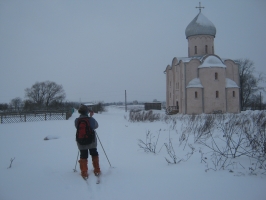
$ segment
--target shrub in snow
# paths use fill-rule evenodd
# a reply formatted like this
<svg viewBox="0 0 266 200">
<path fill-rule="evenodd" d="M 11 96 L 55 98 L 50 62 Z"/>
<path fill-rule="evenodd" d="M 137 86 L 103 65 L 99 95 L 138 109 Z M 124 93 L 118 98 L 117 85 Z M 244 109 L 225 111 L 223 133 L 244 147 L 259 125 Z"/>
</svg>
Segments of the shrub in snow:
<svg viewBox="0 0 266 200">
<path fill-rule="evenodd" d="M 210 170 L 227 170 L 233 173 L 236 169 L 240 170 L 239 174 L 242 175 L 247 172 L 250 174 L 266 174 L 266 111 L 248 111 L 237 114 L 212 114 L 190 115 L 183 115 L 167 116 L 155 114 L 151 111 L 131 111 L 129 115 L 129 121 L 133 122 L 150 121 L 150 122 L 158 120 L 164 121 L 167 124 L 169 124 L 169 134 L 168 142 L 164 143 L 168 156 L 164 157 L 168 164 L 177 164 L 183 161 L 187 161 L 197 150 L 201 155 L 201 163 L 204 163 L 206 167 L 206 172 Z M 159 153 L 162 148 L 158 151 L 158 144 L 160 133 L 155 137 L 150 131 L 147 131 L 145 140 L 138 139 L 138 146 L 146 152 L 151 152 L 155 154 Z M 170 134 L 172 131 L 176 132 L 179 137 L 179 145 L 173 143 Z M 183 154 L 183 158 L 178 158 L 176 154 L 176 149 L 183 146 L 183 151 L 187 151 L 187 154 Z"/>
<path fill-rule="evenodd" d="M 158 113 L 153 113 L 153 111 L 152 110 L 146 111 L 134 110 L 130 110 L 129 117 L 129 121 L 132 122 L 140 122 L 151 121 L 149 122 L 157 121 L 161 120 L 161 115 Z"/>
<path fill-rule="evenodd" d="M 180 142 L 187 141 L 190 134 L 194 135 L 194 142 L 206 147 L 210 150 L 209 154 L 211 163 L 207 163 L 205 159 L 200 160 L 205 162 L 207 167 L 207 171 L 210 169 L 214 170 L 225 169 L 230 169 L 230 171 L 238 165 L 243 169 L 247 169 L 247 167 L 241 164 L 242 163 L 236 159 L 240 157 L 247 157 L 251 166 L 248 168 L 251 174 L 256 174 L 256 170 L 266 175 L 266 115 L 264 111 L 259 112 L 255 112 L 236 114 L 212 115 L 205 115 L 191 116 L 184 122 L 185 126 L 183 128 L 182 134 L 180 137 Z M 202 158 L 204 153 L 201 149 Z"/>
<path fill-rule="evenodd" d="M 159 152 L 156 151 L 158 143 L 158 142 L 160 135 L 160 129 L 159 132 L 156 139 L 155 140 L 155 136 L 153 136 L 153 132 L 152 134 L 149 130 L 146 132 L 146 136 L 145 141 L 144 141 L 140 139 L 138 140 L 139 142 L 138 144 L 140 148 L 144 150 L 146 152 L 151 152 L 155 154 Z"/>
</svg>

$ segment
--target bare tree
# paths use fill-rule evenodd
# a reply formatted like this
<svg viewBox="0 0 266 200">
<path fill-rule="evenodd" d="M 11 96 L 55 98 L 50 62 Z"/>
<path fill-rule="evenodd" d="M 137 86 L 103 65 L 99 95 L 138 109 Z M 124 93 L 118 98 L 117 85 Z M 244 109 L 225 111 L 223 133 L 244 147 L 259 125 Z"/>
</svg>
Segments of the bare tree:
<svg viewBox="0 0 266 200">
<path fill-rule="evenodd" d="M 45 83 L 44 82 L 38 83 L 40 82 L 36 82 L 31 88 L 26 88 L 25 91 L 25 95 L 27 99 L 35 103 L 40 106 L 44 103 L 45 91 L 45 85 L 44 87 Z"/>
<path fill-rule="evenodd" d="M 46 88 L 45 101 L 45 106 L 48 107 L 50 103 L 55 101 L 58 102 L 62 102 L 65 98 L 66 96 L 62 85 L 59 85 L 54 82 L 46 81 L 45 84 Z"/>
<path fill-rule="evenodd" d="M 5 103 L 1 103 L 0 106 L 0 110 L 7 110 L 8 108 L 8 104 Z"/>
<path fill-rule="evenodd" d="M 237 60 L 239 64 L 240 86 L 240 96 L 241 108 L 242 110 L 246 110 L 247 108 L 251 107 L 254 96 L 260 91 L 265 91 L 265 89 L 264 88 L 259 86 L 259 84 L 266 80 L 266 79 L 265 75 L 261 73 L 256 77 L 254 76 L 255 70 L 254 64 L 251 60 L 247 59 L 240 59 L 238 60 Z"/>
<path fill-rule="evenodd" d="M 48 81 L 44 82 L 37 82 L 30 88 L 26 88 L 25 91 L 25 95 L 28 99 L 29 100 L 39 106 L 45 106 L 47 107 L 54 101 L 60 102 L 64 100 L 66 96 L 62 85 L 59 85 L 54 82 Z"/>
<path fill-rule="evenodd" d="M 14 109 L 18 111 L 22 106 L 23 102 L 21 98 L 19 97 L 17 97 L 13 99 L 10 101 L 10 106 L 14 108 Z"/>
</svg>

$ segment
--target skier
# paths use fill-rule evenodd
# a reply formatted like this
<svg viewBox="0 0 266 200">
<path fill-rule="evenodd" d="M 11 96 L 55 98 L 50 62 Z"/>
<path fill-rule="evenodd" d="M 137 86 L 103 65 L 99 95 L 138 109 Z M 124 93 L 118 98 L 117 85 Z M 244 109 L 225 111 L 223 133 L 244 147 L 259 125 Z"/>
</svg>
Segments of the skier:
<svg viewBox="0 0 266 200">
<path fill-rule="evenodd" d="M 95 139 L 92 143 L 85 145 L 80 145 L 77 141 L 77 145 L 80 152 L 80 158 L 79 162 L 80 164 L 81 176 L 85 179 L 89 178 L 88 177 L 88 152 L 89 151 L 92 158 L 92 163 L 94 168 L 94 172 L 95 176 L 99 176 L 101 172 L 100 170 L 99 161 L 99 156 L 97 150 L 97 138 L 95 135 Z M 75 121 L 75 125 L 76 129 L 78 125 L 78 120 L 82 118 L 87 118 L 89 117 L 89 122 L 92 129 L 94 130 L 98 128 L 98 122 L 92 117 L 94 113 L 93 111 L 86 106 L 82 104 L 81 105 L 78 110 L 79 114 L 80 114 L 79 118 L 76 118 Z M 89 116 L 88 116 L 88 112 L 91 115 Z"/>
</svg>

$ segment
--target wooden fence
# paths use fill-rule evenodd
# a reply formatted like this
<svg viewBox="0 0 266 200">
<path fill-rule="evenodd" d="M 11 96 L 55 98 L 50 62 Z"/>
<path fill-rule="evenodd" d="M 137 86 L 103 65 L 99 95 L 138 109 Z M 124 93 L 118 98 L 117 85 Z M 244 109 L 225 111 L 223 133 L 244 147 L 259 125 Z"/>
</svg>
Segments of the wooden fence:
<svg viewBox="0 0 266 200">
<path fill-rule="evenodd" d="M 65 111 L 44 111 L 24 112 L 10 112 L 0 113 L 0 124 L 14 123 L 23 122 L 45 121 L 50 120 L 67 120 L 71 117 L 72 113 L 73 112 L 69 111 L 63 110 Z"/>
</svg>

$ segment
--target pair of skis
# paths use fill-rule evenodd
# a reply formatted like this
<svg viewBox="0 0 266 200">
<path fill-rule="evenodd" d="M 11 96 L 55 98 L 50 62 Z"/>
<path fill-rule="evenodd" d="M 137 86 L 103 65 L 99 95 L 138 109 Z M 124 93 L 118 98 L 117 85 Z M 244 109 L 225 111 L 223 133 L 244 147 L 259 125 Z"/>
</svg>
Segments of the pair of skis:
<svg viewBox="0 0 266 200">
<path fill-rule="evenodd" d="M 97 181 L 96 179 L 96 184 L 100 184 L 100 175 L 96 175 Z M 86 182 L 88 185 L 88 178 L 82 177 Z"/>
<path fill-rule="evenodd" d="M 98 174 L 97 176 L 96 174 L 97 181 L 96 179 L 96 184 L 100 184 L 101 180 L 100 178 L 100 174 Z M 88 185 L 88 180 L 87 182 L 88 178 L 87 176 L 87 178 L 83 177 L 82 177 L 86 182 Z M 75 169 L 73 169 L 74 172 L 78 172 L 77 171 L 75 166 Z"/>
</svg>

